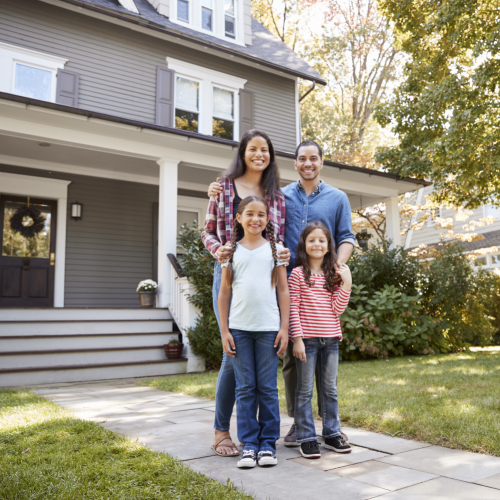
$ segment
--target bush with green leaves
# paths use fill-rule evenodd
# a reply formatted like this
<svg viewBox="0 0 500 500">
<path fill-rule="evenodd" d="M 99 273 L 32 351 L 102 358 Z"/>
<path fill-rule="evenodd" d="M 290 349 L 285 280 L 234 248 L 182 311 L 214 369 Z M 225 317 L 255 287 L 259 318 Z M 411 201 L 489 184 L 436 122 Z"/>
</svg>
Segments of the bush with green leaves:
<svg viewBox="0 0 500 500">
<path fill-rule="evenodd" d="M 414 353 L 426 355 L 448 350 L 447 345 L 442 333 L 441 321 L 422 314 L 421 298 L 417 295 L 409 296 L 401 292 L 393 285 L 384 285 L 382 289 L 373 293 L 369 293 L 364 285 L 353 285 L 349 306 L 341 317 L 344 332 L 343 341 L 340 345 L 340 354 L 343 359 L 354 360 L 371 357 L 385 358 L 390 355 L 395 356 Z"/>
<path fill-rule="evenodd" d="M 212 294 L 213 276 L 215 261 L 213 257 L 205 248 L 201 239 L 201 231 L 196 225 L 190 226 L 182 224 L 178 244 L 185 252 L 178 256 L 183 272 L 193 286 L 196 292 L 188 299 L 199 309 L 201 314 L 197 318 L 195 327 L 188 330 L 189 343 L 194 353 L 203 357 L 209 367 L 218 369 L 221 365 L 223 349 L 218 325 L 213 308 Z"/>
</svg>

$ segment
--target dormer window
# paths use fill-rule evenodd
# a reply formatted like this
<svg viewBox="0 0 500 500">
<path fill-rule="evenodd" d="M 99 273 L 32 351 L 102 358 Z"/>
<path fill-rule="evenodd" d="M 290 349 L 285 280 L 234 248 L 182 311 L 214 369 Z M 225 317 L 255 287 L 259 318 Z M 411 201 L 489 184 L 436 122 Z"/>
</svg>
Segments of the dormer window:
<svg viewBox="0 0 500 500">
<path fill-rule="evenodd" d="M 169 20 L 171 21 L 201 32 L 209 33 L 216 37 L 234 42 L 244 46 L 244 32 L 243 11 L 244 7 L 243 0 L 176 0 L 171 3 Z"/>
</svg>

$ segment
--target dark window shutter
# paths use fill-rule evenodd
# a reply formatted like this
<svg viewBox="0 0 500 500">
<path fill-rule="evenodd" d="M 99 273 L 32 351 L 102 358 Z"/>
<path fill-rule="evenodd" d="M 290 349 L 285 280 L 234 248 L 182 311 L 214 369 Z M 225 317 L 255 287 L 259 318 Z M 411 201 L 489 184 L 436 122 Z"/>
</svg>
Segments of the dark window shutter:
<svg viewBox="0 0 500 500">
<path fill-rule="evenodd" d="M 163 67 L 157 67 L 157 78 L 156 101 L 156 124 L 162 126 L 169 127 L 173 127 L 174 105 L 175 73 L 174 71 Z"/>
<path fill-rule="evenodd" d="M 240 140 L 244 133 L 254 128 L 254 97 L 253 93 L 245 90 L 240 90 L 239 97 L 240 108 L 239 111 L 240 114 L 239 127 Z"/>
<path fill-rule="evenodd" d="M 78 107 L 79 85 L 80 75 L 77 73 L 63 69 L 58 69 L 57 75 L 56 98 L 56 103 L 57 103 L 74 107 Z"/>
</svg>

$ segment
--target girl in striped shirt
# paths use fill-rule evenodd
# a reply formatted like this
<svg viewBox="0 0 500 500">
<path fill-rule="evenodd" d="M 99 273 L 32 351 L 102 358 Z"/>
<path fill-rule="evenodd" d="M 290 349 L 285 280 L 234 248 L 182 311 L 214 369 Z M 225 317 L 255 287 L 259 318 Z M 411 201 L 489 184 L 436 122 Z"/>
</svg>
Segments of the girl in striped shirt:
<svg viewBox="0 0 500 500">
<path fill-rule="evenodd" d="M 302 456 L 306 458 L 321 458 L 315 427 L 311 402 L 313 391 L 315 369 L 318 362 L 318 376 L 322 403 L 321 407 L 325 448 L 342 453 L 349 453 L 351 448 L 341 435 L 336 386 L 338 367 L 338 342 L 342 340 L 339 317 L 345 310 L 349 302 L 352 280 L 349 268 L 346 264 L 336 265 L 336 257 L 333 240 L 327 227 L 322 222 L 310 222 L 302 232 L 299 241 L 296 259 L 297 266 L 292 272 L 288 281 L 291 300 L 289 336 L 293 344 L 293 353 L 296 359 L 297 371 L 297 385 L 295 400 L 295 421 L 297 428 L 297 438 Z"/>
</svg>

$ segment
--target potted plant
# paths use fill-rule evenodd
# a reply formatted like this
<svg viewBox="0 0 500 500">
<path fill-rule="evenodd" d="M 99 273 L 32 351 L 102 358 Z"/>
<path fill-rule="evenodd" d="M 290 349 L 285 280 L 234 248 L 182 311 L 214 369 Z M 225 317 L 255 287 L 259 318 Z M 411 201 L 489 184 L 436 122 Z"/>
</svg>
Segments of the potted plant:
<svg viewBox="0 0 500 500">
<path fill-rule="evenodd" d="M 168 359 L 178 359 L 181 357 L 184 345 L 184 344 L 180 342 L 181 341 L 175 339 L 171 339 L 168 344 L 163 345 L 165 353 Z"/>
<path fill-rule="evenodd" d="M 361 249 L 362 248 L 367 248 L 368 246 L 368 241 L 371 237 L 372 239 L 372 234 L 368 233 L 365 229 L 361 231 L 356 234 L 356 238 Z"/>
<path fill-rule="evenodd" d="M 140 281 L 136 291 L 138 292 L 141 308 L 153 308 L 156 304 L 156 297 L 158 286 L 156 282 L 151 279 Z"/>
</svg>

